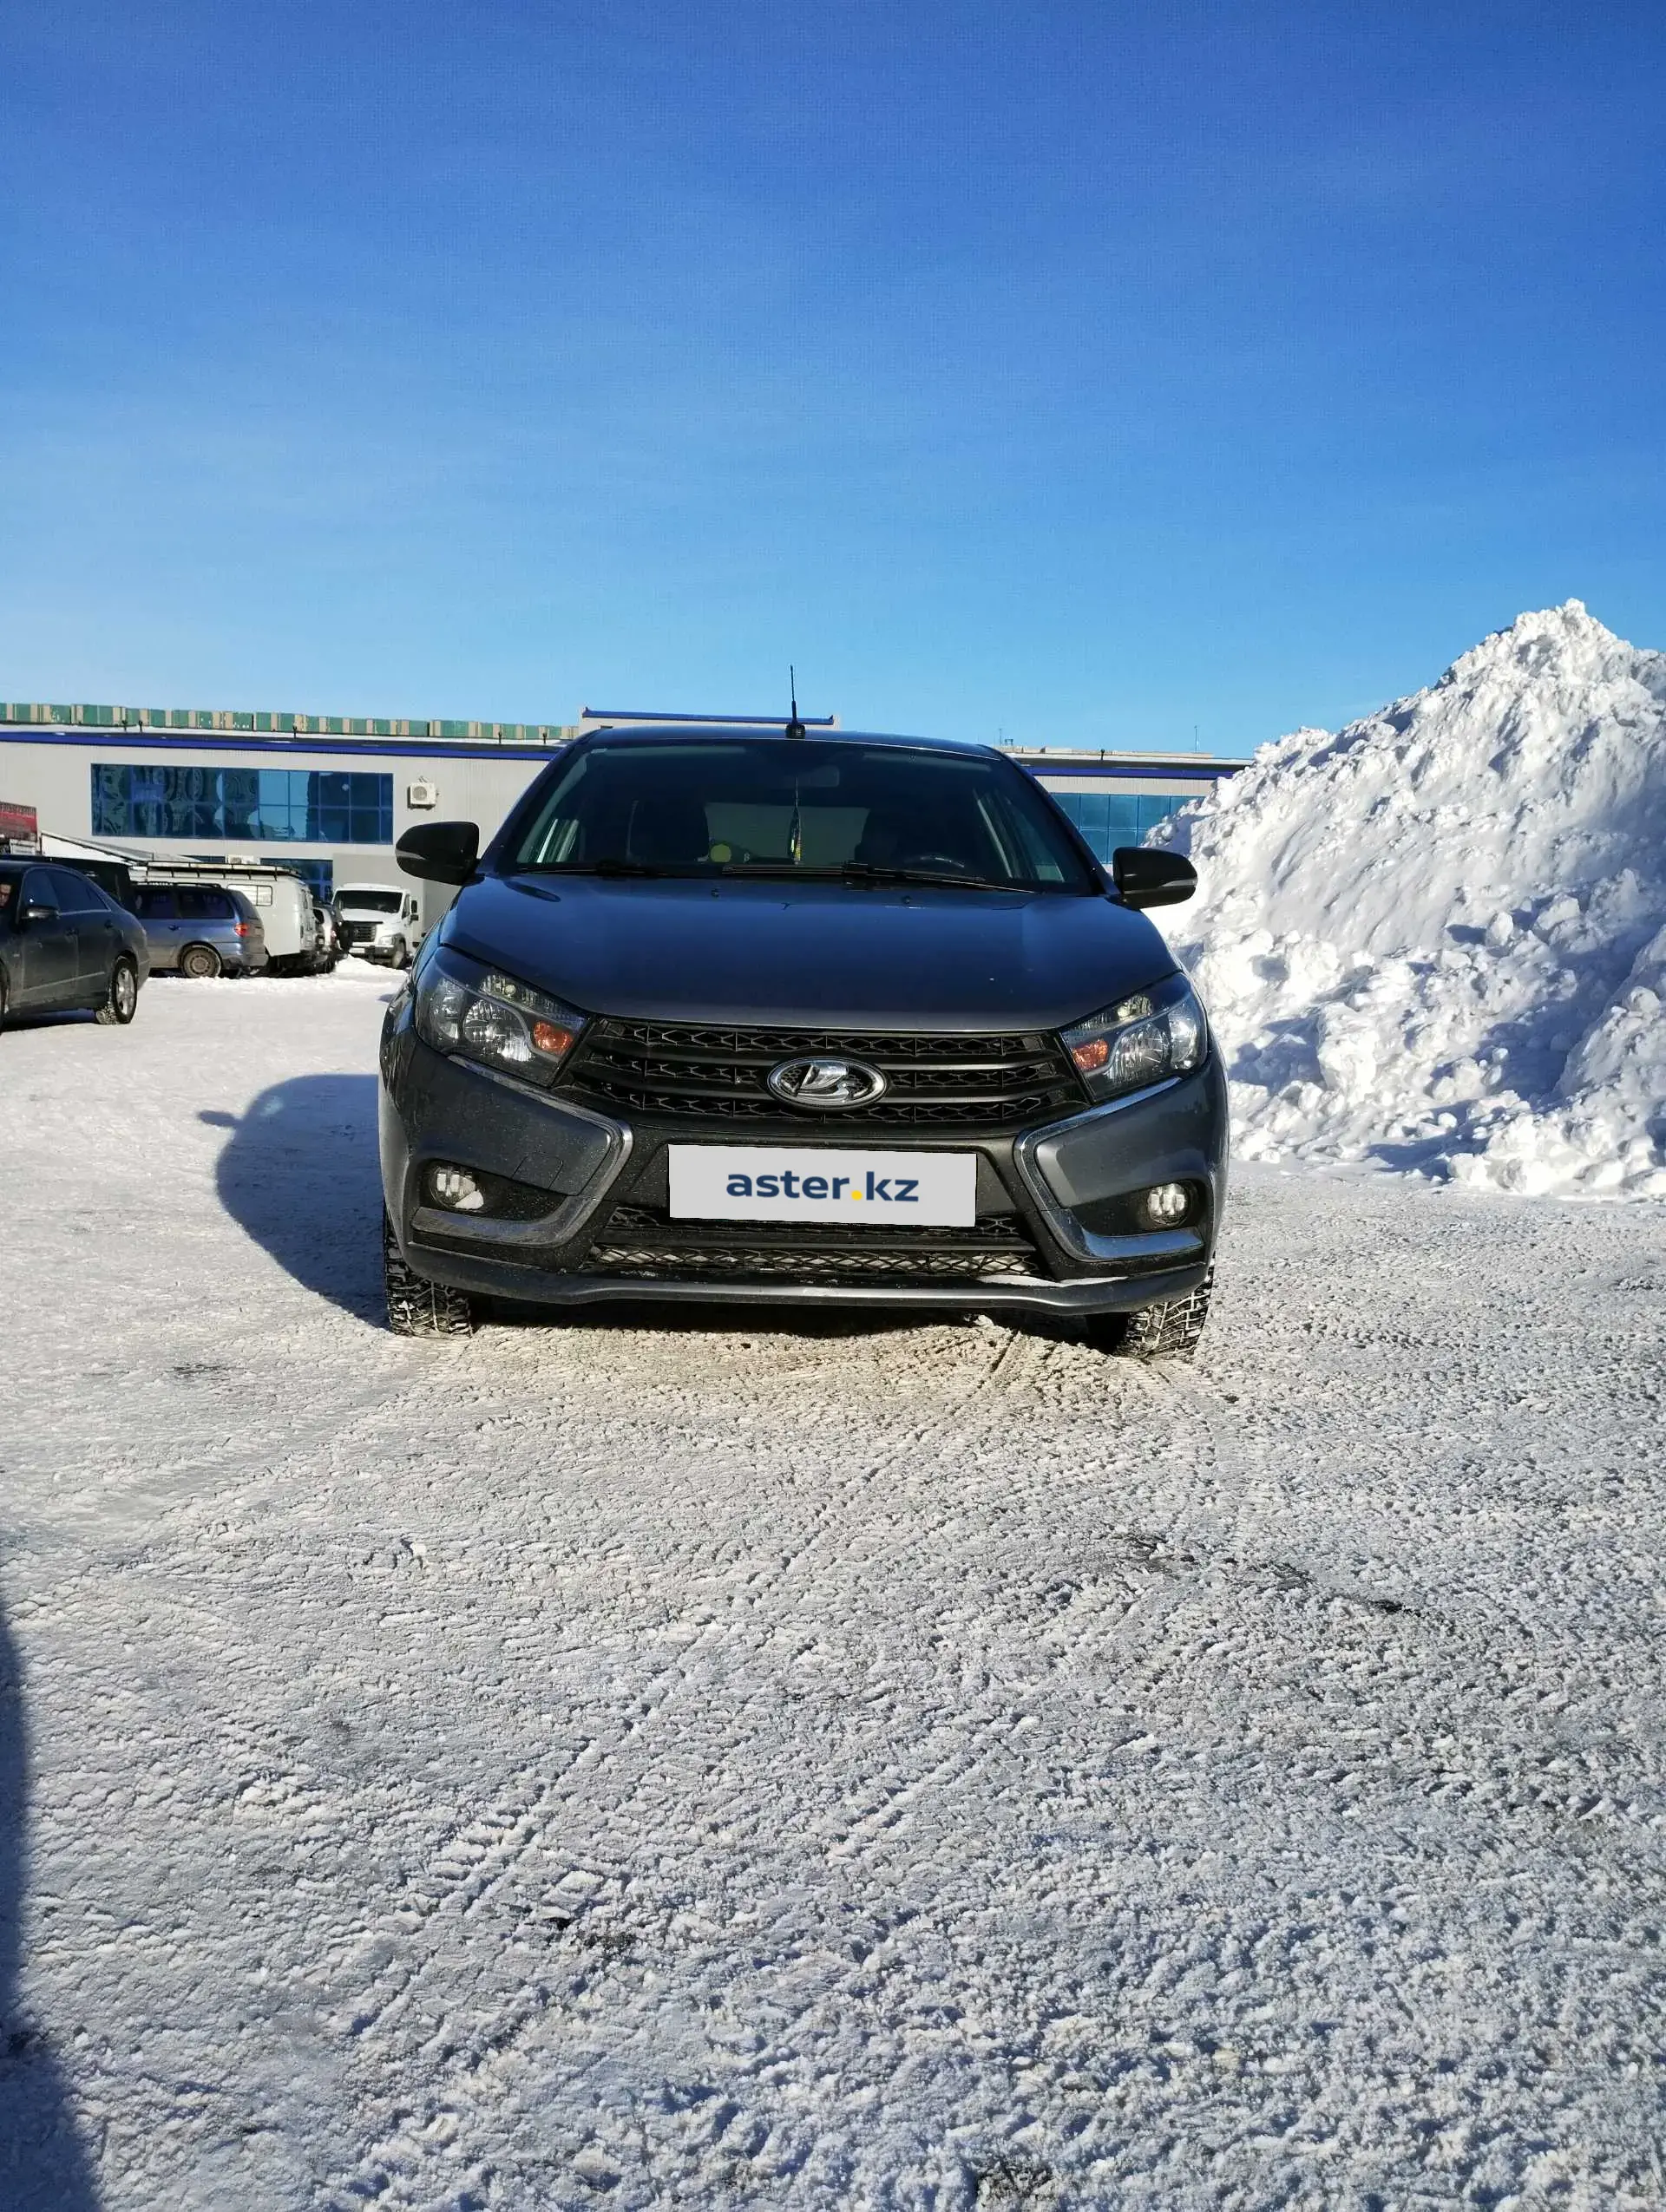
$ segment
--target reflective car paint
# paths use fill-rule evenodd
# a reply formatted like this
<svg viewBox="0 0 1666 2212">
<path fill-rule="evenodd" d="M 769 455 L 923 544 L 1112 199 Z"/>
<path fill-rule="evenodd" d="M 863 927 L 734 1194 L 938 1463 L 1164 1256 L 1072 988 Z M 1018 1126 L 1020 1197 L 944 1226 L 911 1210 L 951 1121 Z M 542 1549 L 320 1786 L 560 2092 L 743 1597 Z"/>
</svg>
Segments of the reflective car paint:
<svg viewBox="0 0 1666 2212">
<path fill-rule="evenodd" d="M 687 1019 L 696 1001 L 699 1018 L 790 1028 L 985 1030 L 1013 1024 L 1056 1029 L 1172 972 L 1176 963 L 1152 923 L 1107 898 L 1058 893 L 767 881 L 489 875 L 465 887 L 442 926 L 442 941 L 585 1009 L 635 1019 Z"/>
</svg>

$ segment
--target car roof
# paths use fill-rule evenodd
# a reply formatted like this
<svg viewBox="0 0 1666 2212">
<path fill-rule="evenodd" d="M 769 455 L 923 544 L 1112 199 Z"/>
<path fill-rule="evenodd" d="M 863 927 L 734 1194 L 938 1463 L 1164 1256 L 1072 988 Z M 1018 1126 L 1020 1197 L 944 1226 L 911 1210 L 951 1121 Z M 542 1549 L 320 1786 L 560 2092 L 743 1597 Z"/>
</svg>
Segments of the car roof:
<svg viewBox="0 0 1666 2212">
<path fill-rule="evenodd" d="M 583 734 L 577 743 L 588 744 L 602 739 L 611 745 L 678 743 L 712 744 L 760 740 L 780 742 L 786 737 L 786 724 L 725 728 L 668 722 L 661 724 L 602 724 Z M 975 741 L 882 732 L 811 727 L 797 742 L 808 745 L 873 745 L 961 756 L 972 753 L 995 758 L 1006 758 L 995 747 Z"/>
</svg>

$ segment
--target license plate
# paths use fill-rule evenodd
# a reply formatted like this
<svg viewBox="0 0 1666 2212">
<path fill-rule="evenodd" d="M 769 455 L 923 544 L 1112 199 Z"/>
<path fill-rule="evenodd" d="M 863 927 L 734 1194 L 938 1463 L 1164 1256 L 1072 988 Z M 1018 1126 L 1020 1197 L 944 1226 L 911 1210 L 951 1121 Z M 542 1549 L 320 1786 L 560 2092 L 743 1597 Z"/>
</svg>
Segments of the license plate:
<svg viewBox="0 0 1666 2212">
<path fill-rule="evenodd" d="M 973 1227 L 975 1222 L 976 1155 L 969 1154 L 849 1150 L 814 1148 L 672 1145 L 669 1152 L 669 1209 L 672 1218 L 742 1221 L 849 1222 L 880 1228 L 903 1227 Z"/>
</svg>

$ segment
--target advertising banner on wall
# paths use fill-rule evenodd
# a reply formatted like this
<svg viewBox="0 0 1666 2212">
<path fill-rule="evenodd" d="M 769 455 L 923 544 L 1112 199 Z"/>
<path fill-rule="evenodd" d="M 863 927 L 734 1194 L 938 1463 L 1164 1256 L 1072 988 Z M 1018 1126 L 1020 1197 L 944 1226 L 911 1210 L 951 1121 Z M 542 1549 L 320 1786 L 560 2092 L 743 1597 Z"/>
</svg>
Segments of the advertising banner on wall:
<svg viewBox="0 0 1666 2212">
<path fill-rule="evenodd" d="M 32 806 L 0 799 L 0 849 L 39 851 L 38 811 Z"/>
</svg>

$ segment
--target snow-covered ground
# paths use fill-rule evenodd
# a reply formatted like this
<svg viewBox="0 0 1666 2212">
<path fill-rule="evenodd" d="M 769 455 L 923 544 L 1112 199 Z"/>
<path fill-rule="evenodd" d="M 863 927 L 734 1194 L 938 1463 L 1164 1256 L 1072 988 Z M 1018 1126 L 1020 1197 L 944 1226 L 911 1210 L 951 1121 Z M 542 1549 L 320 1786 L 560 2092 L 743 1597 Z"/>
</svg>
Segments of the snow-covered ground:
<svg viewBox="0 0 1666 2212">
<path fill-rule="evenodd" d="M 418 1347 L 377 1326 L 372 1063 L 384 977 L 350 968 L 320 983 L 153 984 L 130 1032 L 59 1022 L 0 1037 L 5 1280 L 0 1666 L 21 1695 L 0 1701 L 0 2197 L 8 2212 L 282 2212 L 288 2207 L 1208 2207 L 1658 2206 L 1666 2196 L 1661 2130 L 1665 1207 L 1577 1207 L 1387 1178 L 1254 1168 L 1239 1178 L 1212 1328 L 1195 1368 L 1126 1370 L 1069 1343 L 987 1326 L 614 1321 Z"/>
<path fill-rule="evenodd" d="M 1198 902 L 1174 919 L 1176 948 L 1197 977 L 1228 1053 L 1240 1157 L 1364 1161 L 1512 1190 L 1585 1197 L 1666 1196 L 1666 655 L 1626 644 L 1576 602 L 1526 615 L 1460 658 L 1437 684 L 1335 734 L 1305 730 L 1262 749 L 1251 766 L 1157 836 L 1190 850 L 1201 874 Z"/>
</svg>

